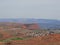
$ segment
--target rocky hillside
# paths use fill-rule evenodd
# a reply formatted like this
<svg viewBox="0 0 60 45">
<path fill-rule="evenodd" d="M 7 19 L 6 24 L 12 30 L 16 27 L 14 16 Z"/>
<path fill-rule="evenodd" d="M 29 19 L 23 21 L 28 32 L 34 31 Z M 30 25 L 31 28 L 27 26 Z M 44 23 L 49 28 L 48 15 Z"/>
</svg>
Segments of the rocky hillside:
<svg viewBox="0 0 60 45">
<path fill-rule="evenodd" d="M 0 45 L 29 45 L 27 44 L 32 45 L 60 45 L 60 30 L 42 30 L 39 26 L 38 24 L 34 23 L 28 24 L 16 23 L 12 22 L 14 23 L 10 22 L 4 22 L 6 23 L 3 22 L 1 23 L 0 24 Z"/>
</svg>

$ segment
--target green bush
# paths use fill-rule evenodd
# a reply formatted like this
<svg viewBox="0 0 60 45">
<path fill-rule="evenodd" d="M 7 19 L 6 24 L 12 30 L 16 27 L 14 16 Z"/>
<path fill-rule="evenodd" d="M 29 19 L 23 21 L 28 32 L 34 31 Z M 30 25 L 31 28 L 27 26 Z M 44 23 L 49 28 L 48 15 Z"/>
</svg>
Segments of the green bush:
<svg viewBox="0 0 60 45">
<path fill-rule="evenodd" d="M 10 38 L 2 40 L 0 40 L 0 41 L 5 42 L 9 42 L 13 40 L 23 40 L 23 38 L 16 37 L 14 38 Z"/>
<path fill-rule="evenodd" d="M 15 38 L 10 39 L 12 40 L 23 40 L 23 38 L 17 38 L 19 37 Z"/>
</svg>

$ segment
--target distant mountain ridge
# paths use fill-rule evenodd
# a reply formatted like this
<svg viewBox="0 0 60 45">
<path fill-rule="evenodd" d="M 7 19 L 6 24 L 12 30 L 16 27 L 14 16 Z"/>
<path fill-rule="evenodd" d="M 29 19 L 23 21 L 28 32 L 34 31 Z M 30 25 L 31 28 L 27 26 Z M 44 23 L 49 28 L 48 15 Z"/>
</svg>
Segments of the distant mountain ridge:
<svg viewBox="0 0 60 45">
<path fill-rule="evenodd" d="M 55 23 L 53 22 L 57 23 L 55 22 L 60 23 L 60 20 L 56 20 L 48 19 L 36 19 L 24 18 L 14 19 L 10 19 L 6 18 L 8 19 L 0 19 L 0 22 L 20 22 L 24 23 L 22 22 L 27 23 L 27 22 L 30 23 L 52 23 L 50 22 Z"/>
<path fill-rule="evenodd" d="M 28 19 L 22 18 L 18 18 L 20 19 L 0 19 L 0 22 L 11 22 L 24 23 L 28 24 L 31 23 L 35 23 L 39 24 L 40 27 L 44 29 L 60 29 L 60 20 L 56 20 L 44 19 L 30 19 L 26 18 Z"/>
</svg>

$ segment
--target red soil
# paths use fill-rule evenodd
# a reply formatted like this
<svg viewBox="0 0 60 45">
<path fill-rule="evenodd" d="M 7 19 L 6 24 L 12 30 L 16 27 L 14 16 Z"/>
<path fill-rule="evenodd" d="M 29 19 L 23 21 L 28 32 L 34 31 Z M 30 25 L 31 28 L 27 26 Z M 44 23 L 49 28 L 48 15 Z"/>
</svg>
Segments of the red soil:
<svg viewBox="0 0 60 45">
<path fill-rule="evenodd" d="M 34 30 L 39 29 L 39 25 L 37 24 L 25 24 L 21 26 L 23 27 L 21 28 L 25 29 L 29 29 Z"/>
<path fill-rule="evenodd" d="M 47 36 L 41 37 L 37 37 L 26 40 L 16 40 L 11 42 L 11 45 L 60 45 L 60 34 L 52 34 Z M 0 42 L 0 45 L 2 45 L 6 43 Z"/>
<path fill-rule="evenodd" d="M 12 43 L 10 44 L 15 45 L 60 45 L 60 34 L 52 34 L 47 36 L 41 37 L 37 37 L 27 40 L 20 40 L 12 41 Z"/>
</svg>

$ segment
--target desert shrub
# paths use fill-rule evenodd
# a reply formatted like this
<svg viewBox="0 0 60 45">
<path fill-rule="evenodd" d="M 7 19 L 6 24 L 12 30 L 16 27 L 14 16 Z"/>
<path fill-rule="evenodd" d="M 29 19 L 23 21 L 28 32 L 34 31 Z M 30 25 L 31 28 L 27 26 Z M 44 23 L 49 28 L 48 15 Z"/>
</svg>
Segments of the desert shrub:
<svg viewBox="0 0 60 45">
<path fill-rule="evenodd" d="M 16 26 L 13 28 L 20 28 L 20 26 Z"/>
<path fill-rule="evenodd" d="M 12 35 L 15 37 L 21 35 L 17 32 L 14 32 Z"/>
<path fill-rule="evenodd" d="M 9 41 L 4 43 L 6 45 L 13 45 L 11 43 L 13 42 Z"/>
<path fill-rule="evenodd" d="M 10 40 L 23 40 L 23 38 L 22 38 L 16 37 L 18 38 L 13 38 Z"/>
<path fill-rule="evenodd" d="M 0 33 L 0 38 L 3 38 L 3 34 Z"/>
<path fill-rule="evenodd" d="M 11 42 L 13 40 L 23 40 L 23 38 L 15 37 L 16 38 L 11 38 L 0 40 L 0 42 Z"/>
<path fill-rule="evenodd" d="M 4 40 L 0 40 L 2 42 L 10 42 L 12 40 L 8 39 L 2 39 Z"/>
</svg>

